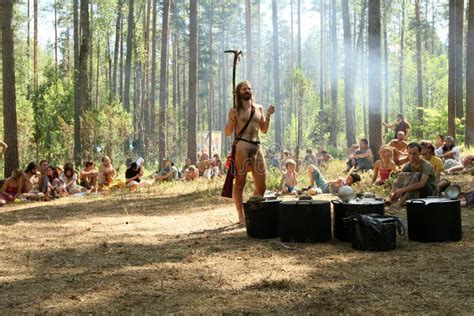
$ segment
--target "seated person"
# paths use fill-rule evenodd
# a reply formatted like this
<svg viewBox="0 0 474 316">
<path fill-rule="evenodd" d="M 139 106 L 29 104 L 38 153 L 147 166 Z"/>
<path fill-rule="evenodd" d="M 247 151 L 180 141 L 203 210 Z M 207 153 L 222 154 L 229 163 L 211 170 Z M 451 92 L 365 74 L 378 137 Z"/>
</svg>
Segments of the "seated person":
<svg viewBox="0 0 474 316">
<path fill-rule="evenodd" d="M 38 171 L 38 165 L 34 162 L 30 162 L 22 175 L 20 181 L 20 185 L 18 191 L 20 198 L 33 199 L 40 199 L 44 197 L 44 193 L 39 191 L 39 183 L 42 175 Z"/>
<path fill-rule="evenodd" d="M 374 170 L 372 180 L 372 184 L 383 185 L 388 178 L 389 178 L 391 174 L 395 172 L 397 167 L 392 159 L 392 147 L 384 145 L 380 148 L 379 153 L 381 159 L 376 161 L 374 165 Z M 381 179 L 377 180 L 378 176 Z"/>
<path fill-rule="evenodd" d="M 355 151 L 353 155 L 351 157 L 352 161 L 352 165 L 355 165 L 357 170 L 364 171 L 370 170 L 373 169 L 373 154 L 371 150 L 368 145 L 368 140 L 366 139 L 361 139 L 359 142 L 359 149 Z"/>
<path fill-rule="evenodd" d="M 181 171 L 181 173 L 184 177 L 184 175 L 186 171 L 189 167 L 190 166 L 192 165 L 192 162 L 190 158 L 186 158 L 185 161 L 185 163 Z"/>
<path fill-rule="evenodd" d="M 184 174 L 184 180 L 187 181 L 192 181 L 198 178 L 199 176 L 199 171 L 196 166 L 192 165 L 191 165 L 184 171 L 183 176 Z"/>
<path fill-rule="evenodd" d="M 435 150 L 435 152 L 445 144 L 445 136 L 440 134 L 439 136 L 438 134 L 434 144 Z"/>
<path fill-rule="evenodd" d="M 306 151 L 306 154 L 304 158 L 304 166 L 307 167 L 312 164 L 315 165 L 319 164 L 318 163 L 318 160 L 316 156 L 313 153 L 312 149 L 310 148 L 309 147 Z"/>
<path fill-rule="evenodd" d="M 96 169 L 93 161 L 89 160 L 90 161 L 86 161 L 84 169 L 80 172 L 80 185 L 86 189 L 89 190 L 93 191 L 97 190 L 97 181 L 98 173 Z"/>
<path fill-rule="evenodd" d="M 66 195 L 67 193 L 65 185 L 63 178 L 59 175 L 58 170 L 54 165 L 49 165 L 47 174 L 48 178 L 49 185 L 48 187 L 50 194 L 51 197 L 55 198 L 57 197 Z"/>
<path fill-rule="evenodd" d="M 1 189 L 0 196 L 0 205 L 3 205 L 9 202 L 10 202 L 14 201 L 19 192 L 20 182 L 23 172 L 19 169 L 14 169 L 12 172 L 11 177 L 10 177 L 5 180 Z"/>
<path fill-rule="evenodd" d="M 290 152 L 287 150 L 283 150 L 281 154 L 280 161 L 280 165 L 283 171 L 285 171 L 286 162 L 288 159 L 292 159 L 290 157 Z"/>
<path fill-rule="evenodd" d="M 73 166 L 72 163 L 66 163 L 64 166 L 64 171 L 61 176 L 61 177 L 64 182 L 64 186 L 67 193 L 73 195 L 71 194 L 76 194 L 81 192 L 82 191 L 82 187 L 77 184 L 78 180 L 78 175 Z"/>
<path fill-rule="evenodd" d="M 405 140 L 405 135 L 403 131 L 399 131 L 397 134 L 397 138 L 390 141 L 388 145 L 389 146 L 393 148 L 393 159 L 395 163 L 399 166 L 407 162 L 408 162 L 408 158 L 407 149 L 408 144 Z"/>
<path fill-rule="evenodd" d="M 111 185 L 114 180 L 116 175 L 116 171 L 114 167 L 112 165 L 108 156 L 104 156 L 102 159 L 102 164 L 99 168 L 98 173 L 98 182 L 99 188 L 107 187 L 111 186 Z"/>
<path fill-rule="evenodd" d="M 274 152 L 269 150 L 267 156 L 266 154 L 267 160 L 267 165 L 275 169 L 280 169 L 280 164 L 279 160 L 277 156 Z"/>
<path fill-rule="evenodd" d="M 143 175 L 143 164 L 139 166 L 138 166 L 137 162 L 132 162 L 130 166 L 126 171 L 125 175 L 126 179 L 126 187 L 130 187 L 130 190 L 134 190 L 138 188 L 141 184 L 140 179 Z"/>
<path fill-rule="evenodd" d="M 155 175 L 155 181 L 157 182 L 178 180 L 179 178 L 179 172 L 174 163 L 171 159 L 167 158 L 164 161 L 165 166 L 156 174 Z"/>
<path fill-rule="evenodd" d="M 454 138 L 451 136 L 445 136 L 445 142 L 443 146 L 435 150 L 435 154 L 442 159 L 444 163 L 443 165 L 443 169 L 450 169 L 454 167 L 462 165 L 462 160 L 458 146 L 455 145 Z"/>
<path fill-rule="evenodd" d="M 408 153 L 410 162 L 404 165 L 401 172 L 393 184 L 388 202 L 391 203 L 396 202 L 395 207 L 399 207 L 403 205 L 407 199 L 422 198 L 438 195 L 437 194 L 436 178 L 433 166 L 428 161 L 421 159 L 421 146 L 417 143 L 413 142 L 408 145 Z"/>
<path fill-rule="evenodd" d="M 443 168 L 443 163 L 441 159 L 434 154 L 435 150 L 434 146 L 429 142 L 427 141 L 423 141 L 420 143 L 421 149 L 421 158 L 429 162 L 430 162 L 434 169 L 437 184 L 440 180 L 440 178 L 441 172 Z"/>
<path fill-rule="evenodd" d="M 354 165 L 353 166 L 353 162 L 352 157 L 359 148 L 359 145 L 357 144 L 353 144 L 349 150 L 347 154 L 348 159 L 346 162 L 347 167 L 344 171 L 345 173 L 351 171 L 349 170 L 353 167 L 358 167 Z"/>
<path fill-rule="evenodd" d="M 39 191 L 46 195 L 48 197 L 49 190 L 48 189 L 49 183 L 49 179 L 47 175 L 48 167 L 48 161 L 46 160 L 42 160 L 39 162 L 39 166 L 38 171 L 40 172 Z"/>
<path fill-rule="evenodd" d="M 323 150 L 322 150 L 318 156 L 318 158 L 317 159 L 320 166 L 327 166 L 327 165 L 329 161 L 334 159 L 332 155 L 330 155 L 327 151 Z"/>
<path fill-rule="evenodd" d="M 200 159 L 198 162 L 197 166 L 199 171 L 199 175 L 202 176 L 204 176 L 204 172 L 208 169 L 208 165 L 209 163 L 208 159 Z M 202 155 L 201 157 L 203 157 Z"/>
<path fill-rule="evenodd" d="M 347 186 L 351 186 L 356 183 L 361 181 L 361 177 L 356 173 L 351 173 L 346 179 L 342 178 L 335 180 L 331 181 L 327 181 L 315 165 L 310 165 L 307 169 L 310 185 L 308 188 L 308 195 L 314 195 L 324 193 L 337 193 L 340 188 L 345 185 Z"/>
<path fill-rule="evenodd" d="M 283 194 L 297 195 L 297 181 L 296 162 L 292 159 L 288 159 L 286 163 L 286 171 L 283 175 L 281 181 L 281 189 Z"/>
</svg>

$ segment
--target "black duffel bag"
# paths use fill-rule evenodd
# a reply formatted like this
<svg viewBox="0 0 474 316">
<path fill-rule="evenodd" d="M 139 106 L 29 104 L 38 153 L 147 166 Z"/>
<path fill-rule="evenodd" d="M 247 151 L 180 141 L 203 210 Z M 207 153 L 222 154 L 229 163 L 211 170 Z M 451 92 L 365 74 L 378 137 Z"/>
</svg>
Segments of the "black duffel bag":
<svg viewBox="0 0 474 316">
<path fill-rule="evenodd" d="M 347 219 L 352 222 L 352 245 L 353 249 L 373 251 L 385 251 L 394 250 L 396 247 L 396 239 L 397 231 L 399 235 L 404 235 L 406 230 L 405 226 L 400 218 L 391 216 L 386 216 L 378 214 L 370 214 L 366 215 L 360 214 Z"/>
</svg>

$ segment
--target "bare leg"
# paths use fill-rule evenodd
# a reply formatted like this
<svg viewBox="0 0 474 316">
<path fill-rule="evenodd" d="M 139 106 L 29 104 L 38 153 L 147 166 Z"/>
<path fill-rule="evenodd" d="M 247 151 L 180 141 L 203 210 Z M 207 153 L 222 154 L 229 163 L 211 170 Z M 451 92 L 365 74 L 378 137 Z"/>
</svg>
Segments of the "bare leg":
<svg viewBox="0 0 474 316">
<path fill-rule="evenodd" d="M 234 174 L 235 182 L 233 188 L 233 198 L 236 209 L 238 214 L 239 222 L 241 224 L 245 223 L 244 219 L 243 206 L 243 193 L 246 182 L 248 162 L 248 156 L 246 146 L 240 142 L 237 145 L 235 160 L 235 176 Z"/>
<path fill-rule="evenodd" d="M 265 161 L 262 149 L 260 147 L 257 153 L 253 162 L 252 174 L 254 181 L 255 186 L 254 189 L 254 195 L 259 195 L 263 196 L 265 192 L 266 188 L 266 170 Z"/>
</svg>

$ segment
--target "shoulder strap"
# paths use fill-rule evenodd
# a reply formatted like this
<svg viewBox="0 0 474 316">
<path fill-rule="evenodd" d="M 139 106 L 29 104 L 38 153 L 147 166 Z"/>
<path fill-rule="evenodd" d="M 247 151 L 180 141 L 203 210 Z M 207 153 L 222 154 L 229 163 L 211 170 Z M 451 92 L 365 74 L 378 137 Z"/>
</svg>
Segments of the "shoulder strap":
<svg viewBox="0 0 474 316">
<path fill-rule="evenodd" d="M 252 108 L 251 113 L 249 119 L 244 126 L 240 131 L 238 135 L 236 135 L 236 139 L 240 138 L 244 133 L 250 123 L 250 122 L 253 117 L 255 112 L 255 109 L 252 104 Z"/>
</svg>

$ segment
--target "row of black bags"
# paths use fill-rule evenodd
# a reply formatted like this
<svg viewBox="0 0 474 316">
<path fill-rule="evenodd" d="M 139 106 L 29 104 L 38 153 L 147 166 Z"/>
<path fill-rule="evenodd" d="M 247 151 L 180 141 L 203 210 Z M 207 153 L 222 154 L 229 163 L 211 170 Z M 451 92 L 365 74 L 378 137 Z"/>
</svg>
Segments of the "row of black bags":
<svg viewBox="0 0 474 316">
<path fill-rule="evenodd" d="M 352 237 L 352 248 L 359 250 L 370 251 L 385 251 L 394 250 L 396 247 L 396 239 L 397 235 L 404 235 L 406 231 L 406 228 L 400 217 L 388 216 L 373 213 L 375 214 L 360 214 L 351 216 L 344 218 L 344 225 L 348 232 Z"/>
</svg>

